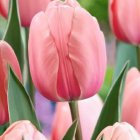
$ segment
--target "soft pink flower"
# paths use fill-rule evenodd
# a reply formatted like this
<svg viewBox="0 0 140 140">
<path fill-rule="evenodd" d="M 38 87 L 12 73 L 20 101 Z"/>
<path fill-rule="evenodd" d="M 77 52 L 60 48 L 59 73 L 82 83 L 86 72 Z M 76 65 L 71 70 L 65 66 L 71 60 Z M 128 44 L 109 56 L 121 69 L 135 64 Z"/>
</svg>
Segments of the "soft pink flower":
<svg viewBox="0 0 140 140">
<path fill-rule="evenodd" d="M 66 0 L 65 2 L 59 1 L 54 1 L 49 4 L 46 12 L 41 12 L 36 15 L 33 19 L 31 24 L 29 38 L 29 59 L 31 75 L 34 83 L 37 88 L 38 88 L 42 95 L 51 100 L 55 101 L 74 100 L 87 98 L 92 96 L 96 94 L 99 90 L 103 82 L 106 68 L 106 57 L 105 42 L 103 34 L 100 29 L 97 20 L 93 17 L 86 11 L 82 8 L 80 6 L 76 0 Z"/>
<path fill-rule="evenodd" d="M 7 17 L 8 13 L 8 0 L 0 0 L 0 15 L 4 15 L 2 16 Z"/>
<path fill-rule="evenodd" d="M 22 121 L 18 121 L 14 123 L 6 130 L 2 136 L 0 136 L 0 140 L 47 140 L 44 135 L 39 132 L 32 124 L 30 121 L 24 120 Z"/>
<path fill-rule="evenodd" d="M 123 103 L 122 116 L 122 120 L 127 122 L 134 126 L 139 133 L 140 133 L 140 72 L 135 68 L 131 68 L 128 72 L 126 80 L 125 88 L 124 93 Z"/>
<path fill-rule="evenodd" d="M 97 140 L 101 140 L 102 135 L 103 136 L 105 140 L 140 140 L 140 137 L 136 130 L 129 124 L 125 122 L 121 123 L 116 123 L 112 126 L 109 126 L 103 129 L 99 135 L 96 139 Z"/>
<path fill-rule="evenodd" d="M 45 11 L 46 8 L 48 4 L 51 0 L 17 0 L 19 5 L 20 16 L 21 18 L 21 22 L 23 26 L 28 26 L 26 27 L 30 26 L 31 21 L 34 15 L 39 12 L 41 11 Z M 8 15 L 8 12 L 9 0 L 0 0 L 0 14 L 1 14 L 5 17 L 9 16 Z"/>
<path fill-rule="evenodd" d="M 7 98 L 7 86 L 8 71 L 7 67 L 9 64 L 17 76 L 20 80 L 22 79 L 21 74 L 21 73 L 18 61 L 14 52 L 10 46 L 6 42 L 2 41 L 0 41 L 0 125 L 4 124 L 4 123 L 8 122 L 9 117 L 8 116 Z"/>
<path fill-rule="evenodd" d="M 103 105 L 102 101 L 101 100 L 98 95 L 95 95 L 95 96 L 85 100 L 78 101 L 79 111 L 81 126 L 82 128 L 83 140 L 89 140 L 91 137 L 98 118 Z M 53 124 L 52 135 L 52 140 L 62 140 L 63 137 L 68 129 L 72 123 L 72 121 L 70 111 L 68 104 L 69 103 L 63 102 L 59 102 L 61 103 L 57 103 L 56 111 L 54 120 Z"/>
<path fill-rule="evenodd" d="M 140 21 L 140 0 L 109 0 L 109 7 L 110 23 L 113 31 L 118 39 L 123 41 L 138 45 L 139 43 L 140 45 L 140 27 L 139 29 Z"/>
</svg>

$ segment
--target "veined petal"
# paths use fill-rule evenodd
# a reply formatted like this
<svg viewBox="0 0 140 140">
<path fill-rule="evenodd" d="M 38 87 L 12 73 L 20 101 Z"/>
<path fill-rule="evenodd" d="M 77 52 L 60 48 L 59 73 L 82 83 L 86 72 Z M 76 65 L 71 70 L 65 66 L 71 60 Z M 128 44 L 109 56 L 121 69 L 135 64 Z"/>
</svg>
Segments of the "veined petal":
<svg viewBox="0 0 140 140">
<path fill-rule="evenodd" d="M 30 69 L 33 81 L 35 85 L 44 96 L 52 100 L 57 101 L 58 99 L 61 100 L 57 94 L 57 75 L 59 63 L 59 61 L 56 46 L 49 29 L 48 25 L 48 21 L 46 16 L 45 13 L 41 12 L 40 11 L 33 19 L 31 25 L 29 39 L 29 59 Z"/>
<path fill-rule="evenodd" d="M 84 9 L 77 7 L 76 6 L 73 19 L 72 28 L 68 44 L 69 48 L 69 55 L 73 66 L 74 72 L 79 84 L 81 91 L 81 99 L 83 98 L 87 98 L 93 95 L 98 91 L 101 86 L 103 82 L 103 78 L 105 74 L 106 62 L 106 58 L 105 41 L 102 33 L 99 28 L 99 26 L 95 18 L 92 18 Z"/>
</svg>

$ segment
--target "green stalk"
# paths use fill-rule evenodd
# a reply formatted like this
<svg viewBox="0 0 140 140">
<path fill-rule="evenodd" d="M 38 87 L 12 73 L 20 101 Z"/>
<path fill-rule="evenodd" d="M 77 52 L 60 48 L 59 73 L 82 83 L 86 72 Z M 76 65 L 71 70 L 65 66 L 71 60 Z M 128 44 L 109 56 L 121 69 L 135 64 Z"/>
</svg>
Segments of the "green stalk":
<svg viewBox="0 0 140 140">
<path fill-rule="evenodd" d="M 77 120 L 78 122 L 78 124 L 75 136 L 75 140 L 82 140 L 82 133 L 81 128 L 79 115 L 78 106 L 78 102 L 76 101 L 73 101 L 69 102 L 69 104 L 71 112 L 72 119 L 73 121 Z"/>
<path fill-rule="evenodd" d="M 140 71 L 140 46 L 137 46 L 137 66 Z"/>
<path fill-rule="evenodd" d="M 24 71 L 24 77 L 26 77 L 25 82 L 24 83 L 26 84 L 24 84 L 27 90 L 27 92 L 28 92 L 33 103 L 34 103 L 34 88 L 31 77 L 29 66 L 28 51 L 28 44 L 29 30 L 28 28 L 25 28 L 26 37 L 25 52 L 25 71 L 24 69 L 25 73 Z"/>
</svg>

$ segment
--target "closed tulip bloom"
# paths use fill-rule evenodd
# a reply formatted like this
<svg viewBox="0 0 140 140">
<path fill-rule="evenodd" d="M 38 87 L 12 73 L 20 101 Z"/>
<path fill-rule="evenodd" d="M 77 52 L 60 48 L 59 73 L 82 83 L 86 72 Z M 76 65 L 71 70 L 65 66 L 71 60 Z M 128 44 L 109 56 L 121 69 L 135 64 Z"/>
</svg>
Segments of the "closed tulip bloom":
<svg viewBox="0 0 140 140">
<path fill-rule="evenodd" d="M 5 17 L 7 17 L 8 13 L 8 0 L 0 0 L 0 15 L 1 15 Z"/>
<path fill-rule="evenodd" d="M 33 19 L 31 24 L 29 36 L 29 61 L 31 74 L 33 81 L 35 85 L 44 96 L 49 99 L 55 101 L 74 100 L 87 98 L 92 96 L 96 94 L 99 90 L 103 82 L 105 73 L 106 65 L 106 57 L 105 42 L 103 34 L 100 29 L 97 20 L 93 17 L 86 11 L 82 8 L 80 6 L 76 0 L 66 0 L 65 2 L 59 1 L 54 1 L 49 4 L 47 10 L 43 12 L 38 13 Z"/>
<path fill-rule="evenodd" d="M 83 140 L 90 140 L 91 137 L 94 130 L 96 124 L 101 111 L 103 104 L 101 100 L 98 95 L 95 95 L 95 96 L 85 100 L 78 101 L 78 105 L 80 118 L 81 126 L 82 130 Z M 52 140 L 62 140 L 63 137 L 72 123 L 71 115 L 68 103 L 66 102 L 59 102 L 58 104 L 57 102 L 56 110 L 53 123 L 52 134 Z"/>
<path fill-rule="evenodd" d="M 134 126 L 139 133 L 140 133 L 140 73 L 137 68 L 133 68 L 129 70 L 127 75 L 125 87 L 123 101 L 122 116 L 122 120 L 127 122 Z"/>
<path fill-rule="evenodd" d="M 35 0 L 37 1 L 31 0 L 16 0 L 18 1 L 19 9 L 20 16 L 22 25 L 26 27 L 30 26 L 31 21 L 34 15 L 39 12 L 41 11 L 45 11 L 46 8 L 48 4 L 51 0 Z M 9 16 L 8 15 L 9 0 L 0 0 L 0 13 L 5 17 Z"/>
<path fill-rule="evenodd" d="M 103 136 L 105 140 L 140 140 L 140 137 L 136 130 L 129 124 L 125 122 L 121 123 L 115 123 L 113 126 L 109 126 L 103 129 L 99 135 L 96 139 L 97 140 L 101 140 L 102 136 Z"/>
<path fill-rule="evenodd" d="M 26 120 L 22 120 L 24 121 L 18 121 L 14 123 L 6 130 L 2 136 L 0 136 L 0 140 L 47 140 L 47 138 L 45 138 L 45 136 L 39 132 L 31 122 Z"/>
<path fill-rule="evenodd" d="M 10 46 L 6 42 L 2 41 L 0 41 L 0 125 L 4 124 L 4 123 L 8 122 L 9 118 L 8 115 L 7 98 L 7 88 L 8 80 L 7 82 L 8 78 L 8 69 L 7 65 L 11 65 L 10 66 L 13 70 L 19 79 L 20 80 L 22 79 L 21 74 L 21 73 L 18 61 L 14 52 Z"/>
<path fill-rule="evenodd" d="M 140 0 L 124 0 L 126 1 L 118 0 L 110 0 L 109 3 L 109 7 L 110 23 L 113 31 L 116 36 L 119 40 L 137 45 L 139 45 L 140 43 L 140 27 L 139 29 L 140 21 Z"/>
</svg>

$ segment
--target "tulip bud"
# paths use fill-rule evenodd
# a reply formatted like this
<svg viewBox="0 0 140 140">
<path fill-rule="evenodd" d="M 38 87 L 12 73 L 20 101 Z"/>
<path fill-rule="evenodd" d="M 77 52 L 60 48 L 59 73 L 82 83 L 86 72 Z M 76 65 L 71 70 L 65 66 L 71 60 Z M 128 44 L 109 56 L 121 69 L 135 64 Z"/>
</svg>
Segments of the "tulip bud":
<svg viewBox="0 0 140 140">
<path fill-rule="evenodd" d="M 111 27 L 114 33 L 119 40 L 137 45 L 139 45 L 140 43 L 140 27 L 139 29 L 140 21 L 140 0 L 109 0 L 109 9 L 110 21 Z"/>
<path fill-rule="evenodd" d="M 78 106 L 79 110 L 80 120 L 82 130 L 83 140 L 89 140 L 91 137 L 94 130 L 94 128 L 96 124 L 102 108 L 103 104 L 101 100 L 98 95 L 95 95 L 95 96 L 85 100 L 78 101 Z M 68 103 L 66 102 L 59 102 L 58 104 L 57 102 L 56 110 L 54 118 L 53 126 L 52 131 L 52 140 L 62 140 L 63 137 L 68 129 L 72 123 L 71 115 Z"/>
<path fill-rule="evenodd" d="M 122 120 L 127 122 L 134 126 L 135 128 L 139 133 L 140 135 L 140 72 L 135 68 L 131 68 L 128 72 L 127 74 L 125 87 L 124 92 L 123 102 L 122 111 Z"/>
<path fill-rule="evenodd" d="M 99 90 L 103 82 L 106 68 L 106 57 L 105 42 L 103 34 L 100 29 L 97 20 L 93 17 L 86 11 L 82 8 L 80 6 L 76 0 L 68 0 L 64 2 L 60 1 L 54 1 L 49 4 L 47 10 L 43 12 L 38 13 L 33 19 L 31 24 L 29 36 L 29 61 L 31 74 L 34 84 L 45 97 L 51 100 L 56 101 L 72 100 L 83 99 L 90 97 L 96 94 Z"/>
<path fill-rule="evenodd" d="M 0 15 L 1 15 L 5 17 L 7 17 L 8 13 L 8 0 L 0 0 Z"/>
<path fill-rule="evenodd" d="M 0 136 L 0 140 L 47 140 L 44 135 L 39 132 L 35 127 L 36 126 L 33 126 L 31 122 L 26 120 L 22 120 L 24 121 L 18 121 L 14 123 L 6 130 L 2 136 Z"/>
<path fill-rule="evenodd" d="M 10 66 L 13 70 L 19 79 L 20 80 L 22 79 L 21 74 L 20 67 L 18 61 L 14 52 L 10 46 L 6 42 L 2 41 L 0 41 L 0 125 L 4 124 L 4 123 L 8 122 L 9 119 L 8 115 L 7 98 L 7 88 L 8 80 L 7 82 L 8 76 L 8 72 L 7 65 L 11 65 Z"/>
<path fill-rule="evenodd" d="M 45 10 L 48 4 L 51 0 L 35 0 L 37 1 L 31 0 L 16 0 L 18 1 L 19 9 L 20 16 L 22 25 L 26 27 L 30 26 L 31 21 L 34 15 L 40 11 Z M 9 0 L 0 0 L 0 14 L 4 16 L 5 17 L 9 16 L 8 15 Z"/>
<path fill-rule="evenodd" d="M 136 130 L 129 124 L 124 122 L 122 123 L 116 123 L 112 126 L 109 126 L 102 130 L 98 137 L 97 136 L 96 140 L 101 140 L 102 136 L 105 140 L 140 140 L 140 137 Z"/>
</svg>

